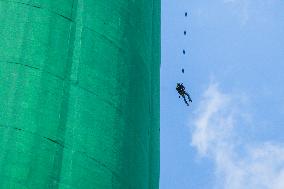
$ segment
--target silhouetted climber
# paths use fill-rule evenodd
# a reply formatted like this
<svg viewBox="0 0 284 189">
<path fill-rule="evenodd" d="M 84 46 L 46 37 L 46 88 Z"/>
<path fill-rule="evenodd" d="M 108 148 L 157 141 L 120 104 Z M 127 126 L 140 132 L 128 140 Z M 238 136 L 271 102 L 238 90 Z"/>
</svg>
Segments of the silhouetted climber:
<svg viewBox="0 0 284 189">
<path fill-rule="evenodd" d="M 182 68 L 182 73 L 184 73 L 184 68 Z"/>
<path fill-rule="evenodd" d="M 187 17 L 188 13 L 186 11 L 185 13 L 185 17 Z"/>
<path fill-rule="evenodd" d="M 178 92 L 180 96 L 179 95 L 179 99 L 181 95 L 182 96 L 184 100 L 184 101 L 187 105 L 188 107 L 189 105 L 189 104 L 186 99 L 185 94 L 188 98 L 189 102 L 193 102 L 192 101 L 189 94 L 185 91 L 185 86 L 184 88 L 183 83 L 177 83 L 176 89 Z"/>
</svg>

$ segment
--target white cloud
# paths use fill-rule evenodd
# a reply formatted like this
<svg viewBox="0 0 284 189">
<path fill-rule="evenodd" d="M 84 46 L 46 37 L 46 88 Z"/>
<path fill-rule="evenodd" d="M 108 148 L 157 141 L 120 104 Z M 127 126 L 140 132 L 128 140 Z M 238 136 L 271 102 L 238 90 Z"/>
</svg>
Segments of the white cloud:
<svg viewBox="0 0 284 189">
<path fill-rule="evenodd" d="M 238 105 L 242 98 L 238 97 L 235 95 L 225 94 L 220 91 L 217 84 L 211 84 L 204 94 L 203 99 L 200 105 L 195 123 L 195 127 L 192 134 L 192 146 L 196 148 L 200 156 L 208 158 L 214 162 L 216 171 L 216 188 L 229 189 L 284 189 L 284 147 L 280 144 L 274 143 L 270 141 L 260 144 L 256 144 L 252 141 L 248 142 L 243 140 L 240 140 L 241 136 L 238 136 L 237 127 L 242 127 L 241 122 L 237 119 L 242 119 L 242 111 L 239 110 Z"/>
<path fill-rule="evenodd" d="M 255 22 L 257 20 L 264 22 L 266 22 L 268 14 L 264 11 L 269 7 L 274 6 L 278 3 L 280 3 L 279 1 L 275 0 L 221 0 L 224 4 L 230 8 L 230 12 L 238 19 L 241 26 L 246 26 L 247 24 Z"/>
<path fill-rule="evenodd" d="M 243 26 L 247 24 L 250 18 L 250 13 L 249 8 L 250 0 L 224 0 L 224 3 L 231 6 L 232 13 L 236 15 L 239 19 L 240 20 L 240 24 Z"/>
</svg>

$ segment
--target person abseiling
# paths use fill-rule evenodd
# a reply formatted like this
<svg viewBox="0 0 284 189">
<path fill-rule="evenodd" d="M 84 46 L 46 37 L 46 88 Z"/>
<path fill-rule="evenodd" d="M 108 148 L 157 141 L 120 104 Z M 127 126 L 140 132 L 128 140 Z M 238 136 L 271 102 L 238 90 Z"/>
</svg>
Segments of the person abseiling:
<svg viewBox="0 0 284 189">
<path fill-rule="evenodd" d="M 180 96 L 179 95 L 179 99 L 181 95 L 182 96 L 184 100 L 184 101 L 187 105 L 188 107 L 189 105 L 189 103 L 187 101 L 185 96 L 187 96 L 189 101 L 189 102 L 193 102 L 192 101 L 189 94 L 187 93 L 183 84 L 184 83 L 177 83 L 176 89 Z"/>
</svg>

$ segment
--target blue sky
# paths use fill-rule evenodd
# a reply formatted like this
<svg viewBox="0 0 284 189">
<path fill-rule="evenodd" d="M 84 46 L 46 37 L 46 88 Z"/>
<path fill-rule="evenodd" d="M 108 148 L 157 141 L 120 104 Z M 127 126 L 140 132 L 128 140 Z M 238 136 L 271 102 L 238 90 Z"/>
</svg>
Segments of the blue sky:
<svg viewBox="0 0 284 189">
<path fill-rule="evenodd" d="M 284 189 L 284 41 L 284 0 L 162 0 L 162 54 L 161 77 L 161 168 L 160 189 Z M 193 103 L 189 108 L 179 99 L 174 87 L 179 81 L 183 82 L 192 96 Z M 186 55 L 182 54 L 182 49 L 186 49 Z M 181 68 L 185 68 L 185 74 L 181 73 Z M 190 14 L 186 17 L 183 15 L 186 11 Z M 186 28 L 187 36 L 182 34 Z"/>
</svg>

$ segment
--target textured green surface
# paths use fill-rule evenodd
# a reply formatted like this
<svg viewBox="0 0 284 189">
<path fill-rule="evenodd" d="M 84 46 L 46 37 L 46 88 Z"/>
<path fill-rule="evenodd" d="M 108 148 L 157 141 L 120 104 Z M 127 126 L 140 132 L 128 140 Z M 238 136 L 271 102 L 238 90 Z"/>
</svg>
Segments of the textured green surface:
<svg viewBox="0 0 284 189">
<path fill-rule="evenodd" d="M 17 0 L 0 0 L 0 189 L 27 188 L 43 189 L 47 188 L 114 189 L 158 189 L 159 171 L 159 79 L 160 57 L 160 0 Z"/>
</svg>

